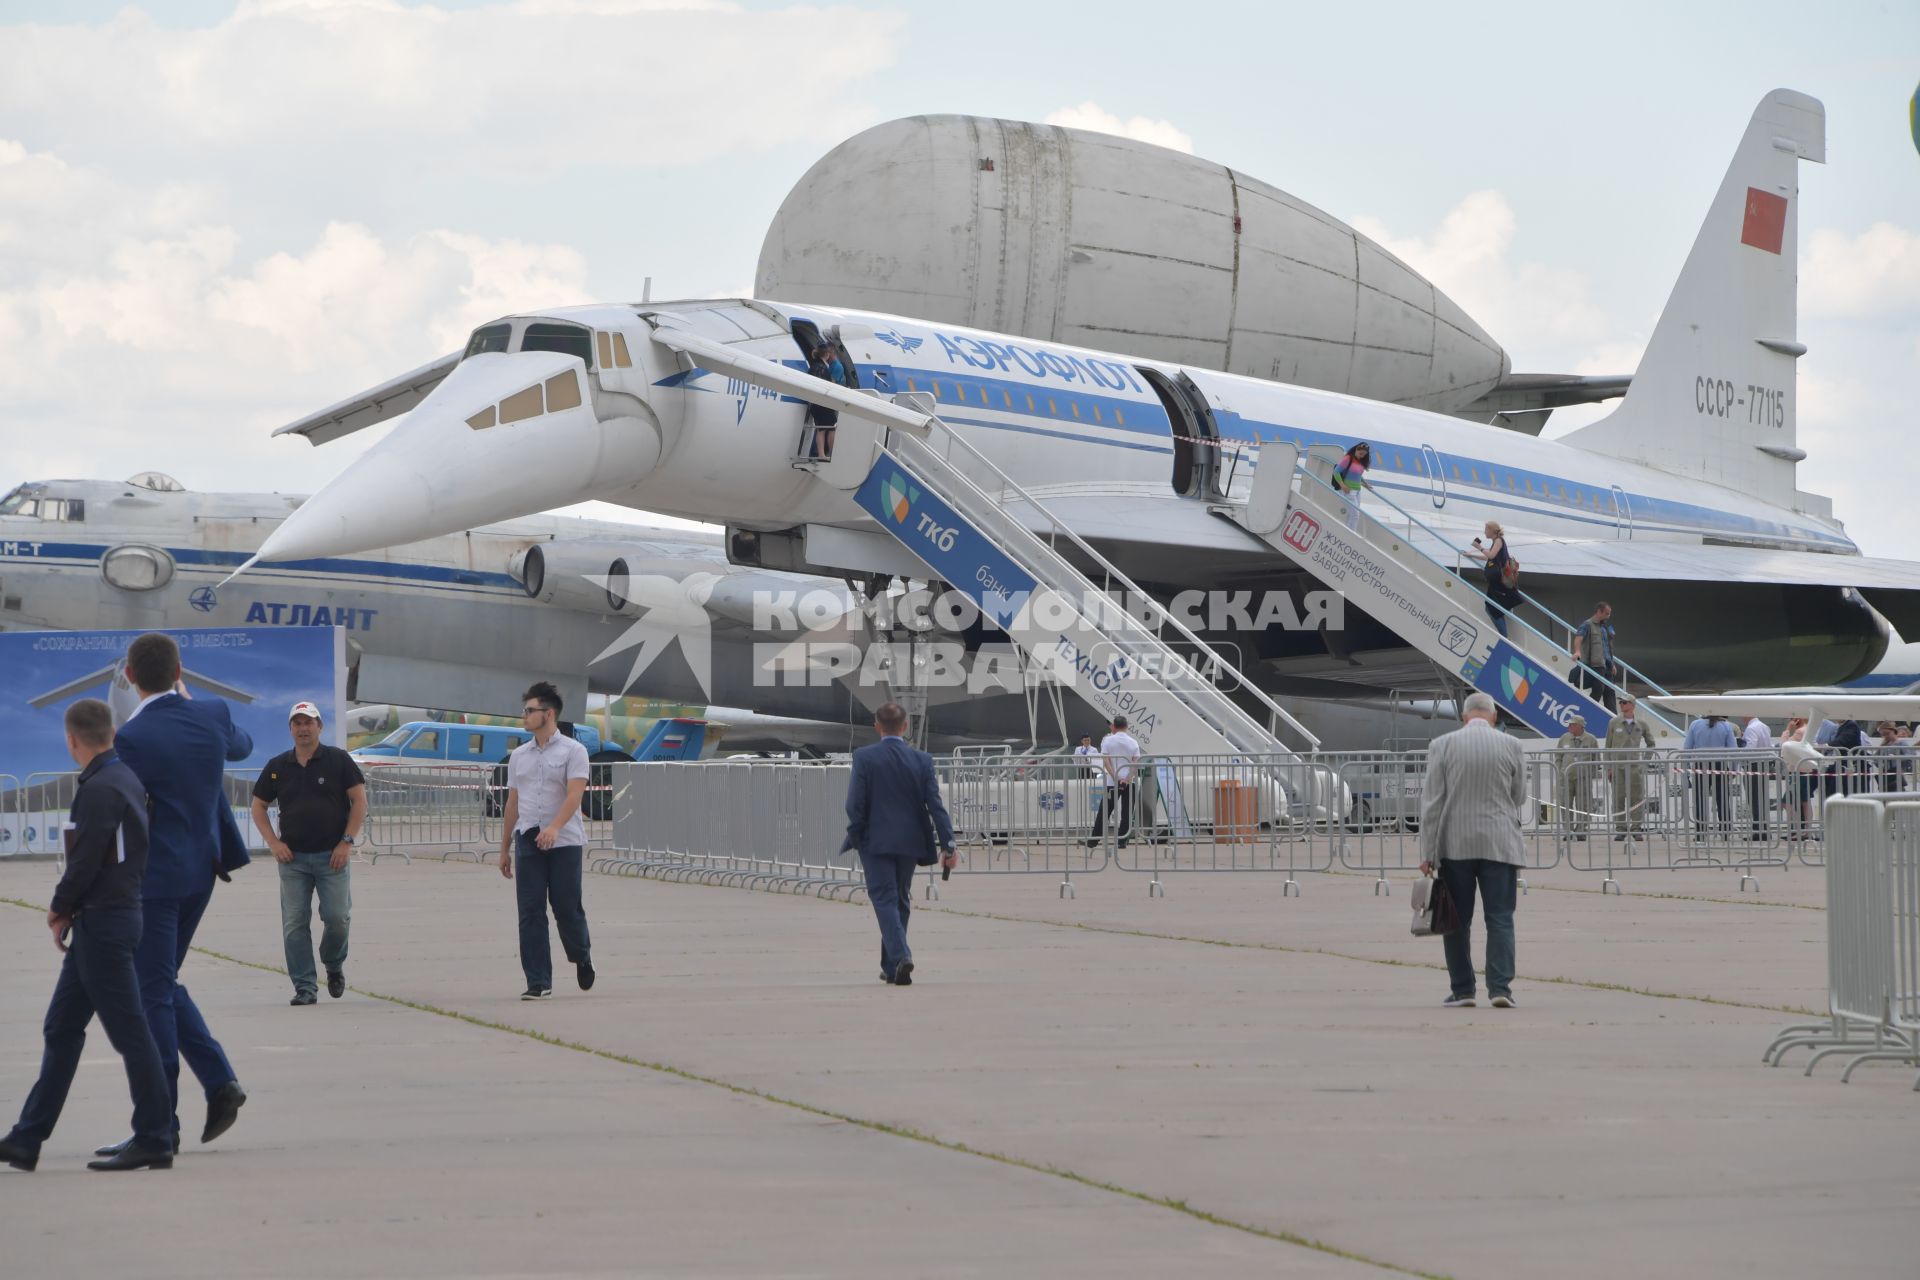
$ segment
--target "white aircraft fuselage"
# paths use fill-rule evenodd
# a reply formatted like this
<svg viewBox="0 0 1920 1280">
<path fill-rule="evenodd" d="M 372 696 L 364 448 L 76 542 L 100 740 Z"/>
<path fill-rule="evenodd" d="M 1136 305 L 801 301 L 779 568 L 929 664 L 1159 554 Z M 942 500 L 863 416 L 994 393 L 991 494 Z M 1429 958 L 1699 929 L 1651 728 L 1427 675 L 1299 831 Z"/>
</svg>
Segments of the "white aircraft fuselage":
<svg viewBox="0 0 1920 1280">
<path fill-rule="evenodd" d="M 1572 576 L 1564 589 L 1572 601 L 1611 596 L 1640 657 L 1654 648 L 1679 660 L 1743 626 L 1745 648 L 1723 649 L 1711 668 L 1666 682 L 1675 689 L 1779 682 L 1784 677 L 1835 682 L 1870 670 L 1885 648 L 1885 626 L 1850 592 L 1822 587 L 1824 567 L 1858 563 L 1858 549 L 1833 522 L 1658 469 L 1428 412 L 1213 372 L 859 311 L 740 300 L 678 304 L 581 306 L 510 318 L 476 331 L 474 347 L 391 433 L 277 531 L 261 551 L 266 560 L 358 552 L 586 498 L 757 531 L 814 525 L 873 530 L 874 522 L 846 494 L 799 466 L 805 402 L 696 365 L 649 338 L 655 327 L 689 330 L 794 370 L 804 367 L 796 334 L 837 333 L 859 387 L 886 395 L 927 393 L 945 420 L 1037 497 L 1055 507 L 1092 497 L 1111 521 L 1116 508 L 1163 570 L 1134 577 L 1174 585 L 1214 582 L 1212 547 L 1185 534 L 1218 526 L 1207 504 L 1243 496 L 1264 441 L 1312 446 L 1373 445 L 1373 488 L 1464 548 L 1489 519 L 1504 525 L 1516 556 L 1554 574 L 1534 556 L 1565 546 L 1616 544 L 1625 553 L 1738 547 L 1791 562 L 1818 608 L 1779 603 L 1790 572 L 1706 585 L 1634 573 L 1630 555 L 1617 577 Z M 520 350 L 530 328 L 571 334 L 572 353 Z M 1268 556 L 1270 574 L 1290 567 Z M 1562 611 L 1584 617 L 1589 602 Z"/>
<path fill-rule="evenodd" d="M 1474 565 L 1449 563 L 1490 520 L 1503 526 L 1533 603 L 1576 621 L 1609 599 L 1623 657 L 1669 691 L 1847 681 L 1873 669 L 1893 624 L 1920 635 L 1920 564 L 1862 558 L 1821 497 L 1798 491 L 1795 399 L 1799 164 L 1825 160 L 1824 107 L 1784 88 L 1765 95 L 1748 123 L 1621 406 L 1563 440 L 1543 440 L 1430 412 L 1159 361 L 842 307 L 749 300 L 571 307 L 507 318 L 476 330 L 467 349 L 281 429 L 321 442 L 411 408 L 410 416 L 281 527 L 261 550 L 269 562 L 408 542 L 589 497 L 731 526 L 730 554 L 798 567 L 831 543 L 837 569 L 895 573 L 916 532 L 889 543 L 872 505 L 855 502 L 873 424 L 919 433 L 933 414 L 1023 492 L 1014 518 L 1049 535 L 1063 525 L 1157 596 L 1192 588 L 1298 590 L 1317 569 L 1242 522 L 1264 446 L 1337 453 L 1362 440 L 1374 451 L 1367 504 L 1445 571 Z M 1313 655 L 1291 637 L 1237 635 L 1247 668 L 1364 667 L 1405 637 L 1383 622 L 1381 595 L 1348 602 L 1373 614 Z M 856 418 L 859 444 L 823 469 L 801 457 L 819 444 L 802 422 L 810 402 Z M 847 368 L 844 386 L 807 375 L 804 357 L 830 338 Z M 1155 332 L 1150 300 L 1139 314 L 1102 316 L 1100 324 Z M 1353 346 L 1351 360 L 1387 358 Z M 1478 608 L 1471 586 L 1453 598 Z M 1354 582 L 1320 565 L 1323 580 Z"/>
</svg>

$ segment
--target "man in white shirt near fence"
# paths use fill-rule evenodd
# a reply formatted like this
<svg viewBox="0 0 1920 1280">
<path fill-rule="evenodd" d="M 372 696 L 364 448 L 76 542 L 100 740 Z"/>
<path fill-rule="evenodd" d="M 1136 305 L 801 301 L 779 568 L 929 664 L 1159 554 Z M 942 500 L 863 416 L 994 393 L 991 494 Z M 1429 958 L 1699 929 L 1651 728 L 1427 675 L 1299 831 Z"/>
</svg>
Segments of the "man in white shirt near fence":
<svg viewBox="0 0 1920 1280">
<path fill-rule="evenodd" d="M 579 989 L 590 990 L 596 977 L 591 961 L 588 929 L 582 902 L 585 831 L 579 814 L 590 772 L 588 752 L 579 742 L 557 731 L 562 697 L 550 682 L 538 682 L 523 697 L 523 717 L 532 738 L 510 754 L 499 865 L 503 876 L 516 882 L 521 963 L 528 984 L 521 999 L 536 1000 L 552 996 L 552 968 L 547 916 L 549 902 L 567 959 L 575 964 Z"/>
<path fill-rule="evenodd" d="M 1117 803 L 1119 809 L 1118 848 L 1125 849 L 1131 836 L 1134 786 L 1142 750 L 1138 742 L 1127 730 L 1128 722 L 1125 716 L 1116 716 L 1112 722 L 1112 731 L 1103 738 L 1099 748 L 1106 789 L 1104 802 L 1096 817 L 1087 847 L 1097 847 L 1104 838 L 1105 823 Z"/>
</svg>

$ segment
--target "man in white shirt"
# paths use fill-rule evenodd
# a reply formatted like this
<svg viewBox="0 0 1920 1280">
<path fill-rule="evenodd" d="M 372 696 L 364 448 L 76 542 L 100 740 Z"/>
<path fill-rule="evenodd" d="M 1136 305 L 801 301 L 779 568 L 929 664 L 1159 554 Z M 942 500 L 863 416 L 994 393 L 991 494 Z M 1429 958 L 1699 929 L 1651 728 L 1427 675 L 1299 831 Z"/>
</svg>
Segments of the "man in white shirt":
<svg viewBox="0 0 1920 1280">
<path fill-rule="evenodd" d="M 1119 809 L 1118 848 L 1125 849 L 1131 836 L 1133 792 L 1141 751 L 1138 741 L 1127 732 L 1128 722 L 1125 716 L 1116 716 L 1112 722 L 1112 731 L 1103 738 L 1100 749 L 1106 792 L 1101 810 L 1097 812 L 1088 847 L 1096 847 L 1103 841 L 1105 822 L 1117 802 Z"/>
<path fill-rule="evenodd" d="M 590 990 L 595 980 L 586 919 L 582 903 L 584 831 L 580 810 L 590 770 L 585 746 L 557 731 L 562 697 L 550 682 L 538 682 L 523 695 L 523 718 L 533 737 L 510 754 L 499 866 L 503 877 L 517 881 L 520 957 L 528 985 L 521 998 L 535 1001 L 552 995 L 552 967 L 547 916 L 549 902 L 567 959 L 575 964 L 579 989 Z"/>
<path fill-rule="evenodd" d="M 1747 763 L 1745 769 L 1748 794 L 1751 841 L 1760 842 L 1768 839 L 1769 794 L 1772 769 L 1770 762 L 1757 758 Z M 1751 716 L 1742 733 L 1742 745 L 1744 749 L 1772 754 L 1774 745 L 1769 729 L 1757 716 Z"/>
<path fill-rule="evenodd" d="M 1104 770 L 1098 748 L 1094 745 L 1090 734 L 1081 735 L 1080 743 L 1074 750 L 1073 754 L 1078 760 L 1087 765 L 1091 772 L 1104 775 Z"/>
</svg>

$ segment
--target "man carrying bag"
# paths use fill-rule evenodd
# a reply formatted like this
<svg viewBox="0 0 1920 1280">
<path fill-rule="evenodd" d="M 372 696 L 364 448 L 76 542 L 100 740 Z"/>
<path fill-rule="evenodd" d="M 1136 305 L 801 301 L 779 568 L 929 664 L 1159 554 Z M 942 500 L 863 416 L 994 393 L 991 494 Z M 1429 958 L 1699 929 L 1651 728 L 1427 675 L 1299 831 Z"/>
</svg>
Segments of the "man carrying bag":
<svg viewBox="0 0 1920 1280">
<path fill-rule="evenodd" d="M 1473 1007 L 1476 1002 L 1476 977 L 1471 958 L 1471 919 L 1476 893 L 1482 900 L 1487 933 L 1486 976 L 1493 1007 L 1513 1008 L 1514 920 L 1519 870 L 1526 860 L 1520 825 L 1527 794 L 1525 763 L 1519 741 L 1495 728 L 1497 709 L 1491 696 L 1477 691 L 1464 701 L 1464 727 L 1435 740 L 1429 749 L 1421 815 L 1422 873 L 1437 875 L 1458 913 L 1458 927 L 1444 934 L 1444 948 L 1452 987 L 1444 1007 Z"/>
</svg>

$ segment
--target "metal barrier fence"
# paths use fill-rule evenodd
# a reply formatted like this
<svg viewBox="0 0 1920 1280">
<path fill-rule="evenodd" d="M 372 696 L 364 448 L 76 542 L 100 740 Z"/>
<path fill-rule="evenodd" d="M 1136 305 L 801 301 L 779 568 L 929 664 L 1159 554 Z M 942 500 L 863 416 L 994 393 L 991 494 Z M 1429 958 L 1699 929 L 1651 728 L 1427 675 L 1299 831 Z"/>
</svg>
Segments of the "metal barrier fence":
<svg viewBox="0 0 1920 1280">
<path fill-rule="evenodd" d="M 1807 1076 L 1824 1057 L 1841 1056 L 1851 1059 L 1840 1079 L 1846 1083 L 1861 1062 L 1890 1060 L 1920 1065 L 1920 802 L 1895 794 L 1840 798 L 1827 805 L 1830 832 L 1826 874 L 1828 901 L 1829 1021 L 1785 1027 L 1770 1043 L 1762 1060 L 1776 1066 L 1795 1048 L 1814 1049 L 1805 1069 Z M 1920 1075 L 1915 1075 L 1914 1090 L 1920 1092 Z"/>
<path fill-rule="evenodd" d="M 1645 749 L 1566 749 L 1541 750 L 1528 754 L 1526 798 L 1520 820 L 1528 870 L 1546 870 L 1564 862 L 1574 870 L 1603 872 L 1602 892 L 1619 892 L 1619 871 L 1721 869 L 1739 872 L 1741 889 L 1758 886 L 1753 870 L 1789 866 L 1796 842 L 1818 840 L 1817 813 L 1821 774 L 1795 775 L 1776 753 L 1743 751 L 1682 753 Z M 1417 870 L 1421 857 L 1416 838 L 1427 770 L 1424 753 L 1380 753 L 1323 757 L 1335 764 L 1353 800 L 1338 858 L 1343 869 L 1375 874 L 1377 894 L 1388 892 L 1387 872 Z M 1800 844 L 1803 862 L 1817 866 L 1816 845 Z"/>
<path fill-rule="evenodd" d="M 715 760 L 695 762 L 643 762 L 610 765 L 613 820 L 608 850 L 588 863 L 590 869 L 607 873 L 831 895 L 864 891 L 856 861 L 837 851 L 845 830 L 844 800 L 851 769 L 845 763 Z"/>
<path fill-rule="evenodd" d="M 488 768 L 444 770 L 441 776 L 415 775 L 404 778 L 375 773 L 367 777 L 369 812 L 363 834 L 365 856 L 372 861 L 385 856 L 467 856 L 479 862 L 498 849 L 501 831 L 497 791 L 490 787 Z M 0 854 L 55 857 L 64 870 L 64 829 L 77 783 L 77 772 L 0 776 Z M 255 854 L 265 854 L 267 845 L 251 819 L 251 794 L 258 769 L 235 769 L 226 771 L 227 797 L 247 846 Z M 610 837 L 612 824 L 587 822 L 590 844 Z"/>
<path fill-rule="evenodd" d="M 1055 755 L 1019 760 L 969 756 L 938 762 L 943 797 L 953 818 L 962 865 L 955 872 L 1059 875 L 1061 897 L 1074 897 L 1073 874 L 1092 874 L 1108 867 L 1149 875 L 1149 896 L 1163 895 L 1162 874 L 1208 872 L 1284 872 L 1283 894 L 1298 894 L 1296 873 L 1329 869 L 1347 800 L 1335 769 L 1294 757 L 1212 756 L 1144 758 L 1130 784 L 1110 788 L 1098 763 Z"/>
<path fill-rule="evenodd" d="M 365 779 L 369 811 L 364 829 L 367 857 L 375 863 L 382 856 L 398 856 L 410 862 L 414 853 L 441 858 L 466 857 L 477 863 L 499 848 L 501 833 L 501 802 L 492 788 L 492 766 L 473 765 L 425 773 L 396 774 L 383 770 L 369 771 Z"/>
<path fill-rule="evenodd" d="M 1811 835 L 1805 809 L 1798 803 L 1801 781 L 1777 753 L 1756 751 L 1660 752 L 1632 749 L 1583 751 L 1570 749 L 1541 753 L 1533 759 L 1532 793 L 1542 818 L 1536 830 L 1552 835 L 1574 870 L 1604 872 L 1603 892 L 1620 890 L 1616 872 L 1651 870 L 1722 869 L 1738 872 L 1740 889 L 1757 888 L 1756 868 L 1786 869 L 1794 855 L 1792 844 Z"/>
<path fill-rule="evenodd" d="M 1057 878 L 1061 897 L 1074 896 L 1073 880 L 1111 867 L 1148 876 L 1150 896 L 1165 893 L 1163 876 L 1200 872 L 1279 873 L 1286 896 L 1300 893 L 1299 874 L 1340 869 L 1374 875 L 1376 894 L 1390 893 L 1388 873 L 1417 870 L 1419 811 L 1425 783 L 1425 752 L 1380 752 L 1291 757 L 1147 757 L 1125 795 L 1126 845 L 1121 844 L 1122 795 L 1109 791 L 1098 765 L 1067 756 L 1009 757 L 967 753 L 936 759 L 942 793 L 955 825 L 960 875 L 1043 875 Z M 1739 874 L 1741 888 L 1758 888 L 1756 869 L 1819 863 L 1819 812 L 1829 790 L 1858 784 L 1867 766 L 1843 758 L 1810 773 L 1793 774 L 1776 753 L 1596 749 L 1532 752 L 1522 826 L 1529 871 L 1566 865 L 1603 875 L 1602 891 L 1620 892 L 1620 874 L 1652 870 L 1723 869 Z M 830 893 L 859 887 L 858 859 L 839 852 L 850 768 L 845 762 L 738 760 L 617 764 L 609 768 L 611 824 L 590 824 L 591 868 L 601 872 Z M 488 765 L 415 780 L 370 777 L 369 857 L 423 853 L 485 860 L 500 842 L 498 779 Z"/>
<path fill-rule="evenodd" d="M 1425 752 L 1373 752 L 1290 757 L 1215 756 L 1144 759 L 1125 794 L 1110 791 L 1098 766 L 1073 757 L 958 754 L 935 762 L 962 860 L 955 873 L 1056 876 L 1062 897 L 1073 896 L 1073 879 L 1108 868 L 1147 875 L 1149 894 L 1163 894 L 1165 875 L 1222 872 L 1279 874 L 1286 897 L 1299 893 L 1301 873 L 1340 870 L 1373 875 L 1376 894 L 1390 893 L 1389 873 L 1417 870 L 1419 814 L 1425 787 Z M 1910 750 L 1867 748 L 1796 773 L 1776 753 L 1553 749 L 1530 752 L 1522 827 L 1529 871 L 1566 865 L 1603 876 L 1602 890 L 1616 893 L 1625 872 L 1719 868 L 1740 875 L 1740 888 L 1758 888 L 1757 869 L 1824 864 L 1822 812 L 1830 800 L 1890 779 L 1905 789 L 1915 784 Z M 832 889 L 859 882 L 858 860 L 840 853 L 848 764 L 734 759 L 607 766 L 611 821 L 585 821 L 592 867 L 610 873 L 704 878 L 785 888 Z M 364 856 L 491 859 L 501 842 L 502 781 L 494 765 L 405 772 L 369 771 Z M 73 773 L 0 778 L 0 852 L 59 856 Z M 252 848 L 264 847 L 246 813 L 253 772 L 229 774 L 230 797 Z"/>
<path fill-rule="evenodd" d="M 1144 842 L 1119 843 L 1114 834 L 1113 862 L 1121 871 L 1150 873 L 1149 896 L 1163 896 L 1162 874 L 1241 872 L 1284 873 L 1282 896 L 1297 896 L 1301 890 L 1295 873 L 1330 870 L 1352 803 L 1351 792 L 1334 766 L 1297 757 L 1200 756 L 1146 760 L 1137 788 L 1147 821 Z"/>
</svg>

